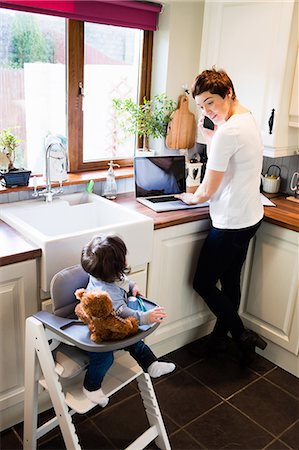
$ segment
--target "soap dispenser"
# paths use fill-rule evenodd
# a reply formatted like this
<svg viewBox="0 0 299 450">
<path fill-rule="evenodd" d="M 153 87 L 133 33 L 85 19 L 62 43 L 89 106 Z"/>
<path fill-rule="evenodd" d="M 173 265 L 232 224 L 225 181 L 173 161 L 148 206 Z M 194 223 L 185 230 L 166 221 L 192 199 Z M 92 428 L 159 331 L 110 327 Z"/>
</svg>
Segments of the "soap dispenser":
<svg viewBox="0 0 299 450">
<path fill-rule="evenodd" d="M 112 200 L 116 198 L 117 194 L 117 186 L 115 178 L 115 175 L 113 167 L 121 167 L 117 164 L 113 163 L 111 160 L 108 164 L 109 168 L 107 174 L 106 179 L 103 196 L 107 198 Z"/>
</svg>

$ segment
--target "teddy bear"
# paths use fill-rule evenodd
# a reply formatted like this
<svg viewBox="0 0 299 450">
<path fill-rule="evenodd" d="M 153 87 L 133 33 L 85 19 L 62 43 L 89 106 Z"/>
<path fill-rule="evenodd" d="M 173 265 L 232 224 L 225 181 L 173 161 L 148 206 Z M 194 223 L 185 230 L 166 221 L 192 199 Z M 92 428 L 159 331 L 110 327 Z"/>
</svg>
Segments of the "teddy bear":
<svg viewBox="0 0 299 450">
<path fill-rule="evenodd" d="M 90 337 L 92 341 L 99 343 L 103 341 L 108 341 L 119 340 L 134 334 L 138 333 L 138 320 L 133 317 L 122 318 L 116 314 L 115 310 L 113 309 L 111 297 L 106 291 L 99 290 L 87 291 L 82 288 L 75 291 L 75 297 L 81 302 L 76 305 L 75 312 L 79 319 L 80 319 L 87 325 L 91 333 Z"/>
</svg>

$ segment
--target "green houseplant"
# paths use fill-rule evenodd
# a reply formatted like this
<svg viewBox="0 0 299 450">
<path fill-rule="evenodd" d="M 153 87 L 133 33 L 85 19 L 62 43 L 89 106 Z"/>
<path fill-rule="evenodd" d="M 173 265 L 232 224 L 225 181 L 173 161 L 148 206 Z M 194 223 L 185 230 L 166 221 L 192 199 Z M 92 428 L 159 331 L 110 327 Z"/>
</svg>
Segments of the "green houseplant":
<svg viewBox="0 0 299 450">
<path fill-rule="evenodd" d="M 28 185 L 31 172 L 25 169 L 19 169 L 15 167 L 14 163 L 16 150 L 21 141 L 20 139 L 16 137 L 11 128 L 5 128 L 0 133 L 0 167 L 1 165 L 0 174 L 0 178 L 4 180 L 5 187 L 21 186 Z"/>
<path fill-rule="evenodd" d="M 176 108 L 176 102 L 168 98 L 166 94 L 159 94 L 154 96 L 152 100 L 147 100 L 145 96 L 141 104 L 134 102 L 131 98 L 123 99 L 113 99 L 113 105 L 117 113 L 117 116 L 120 120 L 120 125 L 127 134 L 136 134 L 143 138 L 143 150 L 148 152 L 148 140 L 149 136 L 156 138 L 166 137 L 168 123 L 170 122 L 172 113 Z"/>
</svg>

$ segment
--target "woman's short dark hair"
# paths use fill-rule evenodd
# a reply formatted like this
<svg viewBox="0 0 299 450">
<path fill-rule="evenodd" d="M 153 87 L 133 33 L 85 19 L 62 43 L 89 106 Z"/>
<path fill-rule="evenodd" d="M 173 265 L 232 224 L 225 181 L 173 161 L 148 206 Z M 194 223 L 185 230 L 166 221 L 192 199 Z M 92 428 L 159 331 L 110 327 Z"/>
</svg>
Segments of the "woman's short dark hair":
<svg viewBox="0 0 299 450">
<path fill-rule="evenodd" d="M 205 92 L 209 92 L 213 94 L 217 94 L 224 98 L 232 90 L 232 99 L 235 100 L 236 96 L 233 84 L 231 80 L 227 74 L 224 70 L 216 70 L 214 67 L 210 70 L 206 70 L 199 74 L 195 79 L 191 90 L 193 98 Z"/>
<path fill-rule="evenodd" d="M 126 259 L 127 249 L 125 244 L 119 236 L 115 235 L 100 235 L 95 237 L 87 244 L 83 248 L 81 256 L 81 265 L 86 272 L 95 277 L 107 282 L 112 282 L 122 277 L 126 268 Z"/>
</svg>

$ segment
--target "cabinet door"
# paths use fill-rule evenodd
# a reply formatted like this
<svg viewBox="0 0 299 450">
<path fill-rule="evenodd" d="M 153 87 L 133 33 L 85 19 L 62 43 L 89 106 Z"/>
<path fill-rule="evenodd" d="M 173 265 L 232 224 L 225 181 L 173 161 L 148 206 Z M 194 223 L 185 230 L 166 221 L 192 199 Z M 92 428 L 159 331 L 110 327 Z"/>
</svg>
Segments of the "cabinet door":
<svg viewBox="0 0 299 450">
<path fill-rule="evenodd" d="M 37 311 L 37 292 L 36 263 L 34 259 L 29 261 L 23 262 L 6 266 L 0 268 L 0 315 L 1 319 L 0 328 L 0 340 L 1 344 L 0 363 L 0 404 L 1 430 L 19 421 L 22 420 L 23 410 L 22 404 L 24 388 L 23 384 L 24 380 L 24 341 L 25 319 Z M 14 409 L 16 404 L 20 404 L 18 408 Z"/>
<path fill-rule="evenodd" d="M 158 349 L 158 353 L 162 354 L 175 349 L 196 338 L 201 326 L 211 320 L 212 315 L 199 295 L 193 290 L 192 283 L 198 257 L 210 224 L 207 220 L 162 229 L 154 231 L 154 238 L 153 261 L 149 264 L 148 275 L 148 297 L 166 308 L 167 318 L 147 340 L 152 344 L 159 344 L 162 350 Z"/>
<path fill-rule="evenodd" d="M 271 341 L 294 355 L 298 355 L 299 340 L 298 313 L 298 233 L 267 223 L 263 223 L 256 236 L 256 241 L 252 250 L 252 257 L 247 260 L 242 292 L 241 309 L 241 316 L 249 327 L 259 332 Z"/>
<path fill-rule="evenodd" d="M 298 38 L 291 39 L 291 29 L 293 17 L 294 1 L 278 1 L 274 2 L 260 1 L 256 2 L 248 1 L 239 2 L 224 0 L 220 2 L 210 1 L 205 2 L 204 25 L 201 52 L 201 69 L 208 69 L 214 65 L 227 71 L 234 84 L 237 96 L 241 104 L 251 110 L 262 132 L 266 156 L 283 156 L 289 152 L 293 155 L 297 146 L 298 134 L 288 127 L 288 112 L 291 93 L 291 85 L 295 67 L 296 47 Z M 273 129 L 270 133 L 269 122 L 273 108 L 274 112 Z"/>
</svg>

